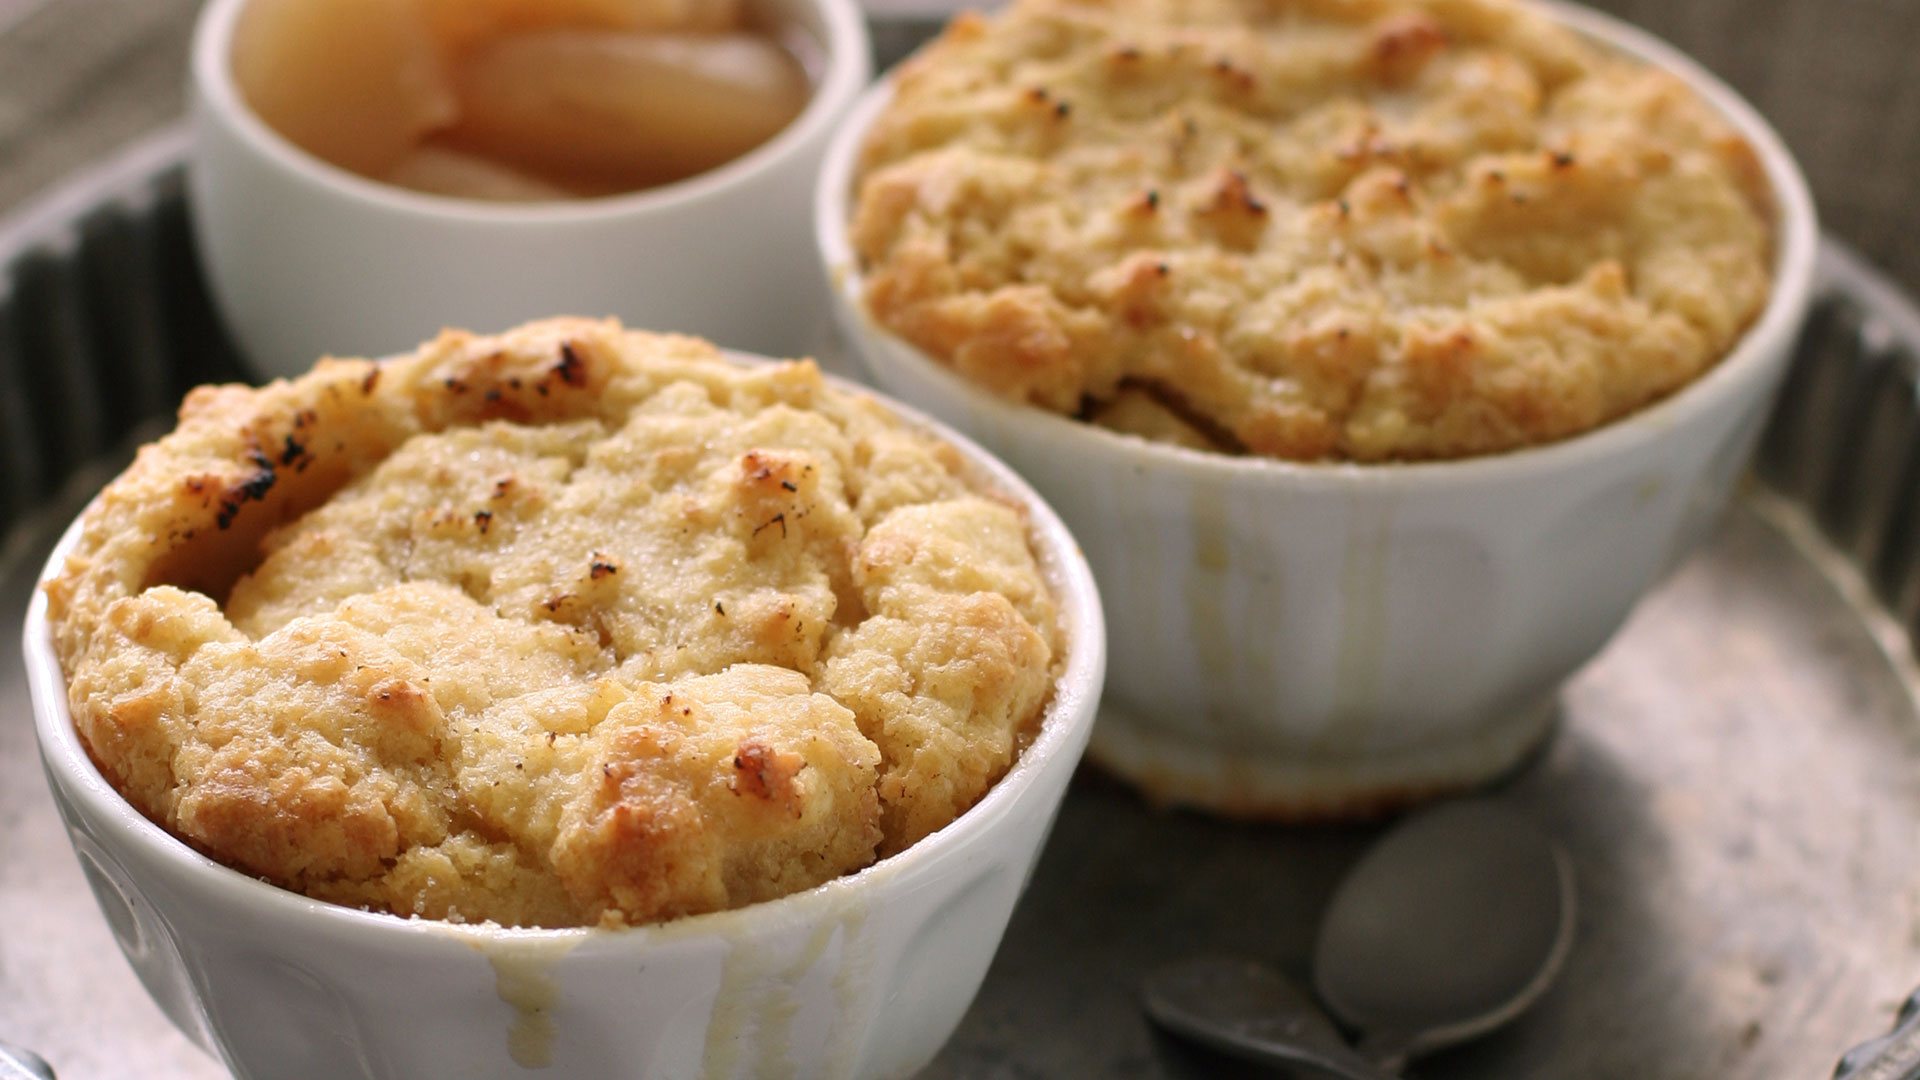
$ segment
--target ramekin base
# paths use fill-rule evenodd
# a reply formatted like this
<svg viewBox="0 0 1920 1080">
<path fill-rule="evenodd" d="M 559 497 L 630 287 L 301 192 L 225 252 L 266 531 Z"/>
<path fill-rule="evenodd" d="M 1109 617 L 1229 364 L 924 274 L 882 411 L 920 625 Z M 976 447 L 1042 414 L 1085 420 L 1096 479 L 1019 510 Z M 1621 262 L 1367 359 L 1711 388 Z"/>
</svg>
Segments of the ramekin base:
<svg viewBox="0 0 1920 1080">
<path fill-rule="evenodd" d="M 1557 694 L 1441 742 L 1419 745 L 1392 754 L 1353 756 L 1251 750 L 1243 746 L 1211 746 L 1140 723 L 1123 706 L 1103 705 L 1088 751 L 1088 758 L 1156 803 L 1198 810 L 1227 818 L 1296 824 L 1368 820 L 1385 816 L 1432 799 L 1478 787 L 1505 776 L 1545 742 L 1559 717 Z"/>
</svg>

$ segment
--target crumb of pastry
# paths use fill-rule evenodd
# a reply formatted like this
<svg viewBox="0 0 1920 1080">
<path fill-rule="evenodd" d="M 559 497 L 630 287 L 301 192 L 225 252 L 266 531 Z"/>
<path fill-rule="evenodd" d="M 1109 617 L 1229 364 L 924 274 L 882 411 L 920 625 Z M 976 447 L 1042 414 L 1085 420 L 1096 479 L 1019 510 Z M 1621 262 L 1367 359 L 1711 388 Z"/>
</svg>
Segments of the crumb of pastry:
<svg viewBox="0 0 1920 1080">
<path fill-rule="evenodd" d="M 316 898 L 408 915 L 531 926 L 643 923 L 752 903 L 811 887 L 911 845 L 971 806 L 1008 768 L 1048 702 L 1062 647 L 1058 617 L 1021 509 L 977 478 L 958 451 L 862 396 L 829 387 L 811 362 L 737 367 L 705 343 L 582 320 L 549 320 L 493 337 L 450 331 L 414 354 L 386 362 L 330 360 L 297 381 L 195 390 L 174 432 L 146 448 L 86 513 L 78 544 L 45 591 L 77 729 L 104 774 L 141 811 L 216 860 Z"/>
<path fill-rule="evenodd" d="M 1754 152 L 1678 77 L 1608 51 L 1517 0 L 1016 0 L 999 16 L 965 15 L 898 73 L 895 96 L 872 125 L 863 148 L 851 231 L 869 309 L 880 323 L 972 379 L 1006 396 L 1069 415 L 1116 416 L 1122 429 L 1183 442 L 1198 434 L 1218 449 L 1306 461 L 1445 459 L 1513 450 L 1575 435 L 1629 414 L 1687 384 L 1727 354 L 1770 294 L 1770 206 Z M 1158 386 L 1230 441 L 1156 415 L 1128 388 Z"/>
</svg>

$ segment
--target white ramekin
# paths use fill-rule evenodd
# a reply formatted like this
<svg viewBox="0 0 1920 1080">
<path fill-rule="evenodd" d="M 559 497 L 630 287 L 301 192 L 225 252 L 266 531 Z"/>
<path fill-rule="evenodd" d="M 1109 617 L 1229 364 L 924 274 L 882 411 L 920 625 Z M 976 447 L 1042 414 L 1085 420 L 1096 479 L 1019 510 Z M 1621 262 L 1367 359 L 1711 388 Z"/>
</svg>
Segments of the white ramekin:
<svg viewBox="0 0 1920 1080">
<path fill-rule="evenodd" d="M 826 155 L 816 208 L 817 243 L 835 290 L 836 315 L 879 386 L 970 434 L 1025 475 L 1073 528 L 1104 590 L 1113 654 L 1106 708 L 1089 754 L 1157 798 L 1239 816 L 1299 818 L 1364 814 L 1494 777 L 1516 763 L 1549 730 L 1557 687 L 1609 639 L 1641 595 L 1700 537 L 1726 503 L 1763 423 L 1807 305 L 1818 236 L 1814 209 L 1802 174 L 1776 134 L 1747 103 L 1685 56 L 1642 31 L 1574 5 L 1550 7 L 1578 32 L 1679 75 L 1724 115 L 1760 156 L 1777 205 L 1775 285 L 1769 305 L 1728 357 L 1694 383 L 1648 409 L 1574 439 L 1517 452 L 1462 461 L 1395 465 L 1307 464 L 1212 454 L 1147 442 L 995 397 L 874 322 L 864 308 L 859 268 L 846 234 L 853 174 L 864 133 L 893 92 L 883 83 L 858 104 Z"/>
<path fill-rule="evenodd" d="M 900 1077 L 922 1068 L 952 1033 L 976 992 L 1052 823 L 1094 723 L 1105 667 L 1104 623 L 1091 572 L 1062 522 L 1023 481 L 968 440 L 902 407 L 899 414 L 956 444 L 996 487 L 1025 505 L 1062 610 L 1068 644 L 1063 671 L 1038 735 L 1002 780 L 956 821 L 893 857 L 817 888 L 751 907 L 634 929 L 512 930 L 406 919 L 327 904 L 267 884 L 205 858 L 130 807 L 94 767 L 71 721 L 64 676 L 51 646 L 44 595 L 37 592 L 27 616 L 24 645 L 42 762 L 80 864 L 124 954 L 155 1000 L 179 1028 L 245 1080 L 467 1080 L 523 1076 L 538 1068 L 563 1077 Z M 78 533 L 77 521 L 50 557 L 45 575 L 57 573 Z"/>
<path fill-rule="evenodd" d="M 380 355 L 410 347 L 446 326 L 512 325 L 558 311 L 622 317 L 628 324 L 699 334 L 727 346 L 775 355 L 802 355 L 817 347 L 826 293 L 807 234 L 813 184 L 824 147 L 871 75 L 870 41 L 856 0 L 756 0 L 767 19 L 796 28 L 818 45 L 820 62 L 808 108 L 775 138 L 729 164 L 678 183 L 630 195 L 568 203 L 501 205 L 417 193 L 373 181 L 324 162 L 276 134 L 245 105 L 233 79 L 230 57 L 234 24 L 248 0 L 210 0 L 201 14 L 193 46 L 190 95 L 195 138 L 188 180 L 195 236 L 218 306 L 245 353 L 265 375 L 297 375 L 322 354 Z"/>
</svg>

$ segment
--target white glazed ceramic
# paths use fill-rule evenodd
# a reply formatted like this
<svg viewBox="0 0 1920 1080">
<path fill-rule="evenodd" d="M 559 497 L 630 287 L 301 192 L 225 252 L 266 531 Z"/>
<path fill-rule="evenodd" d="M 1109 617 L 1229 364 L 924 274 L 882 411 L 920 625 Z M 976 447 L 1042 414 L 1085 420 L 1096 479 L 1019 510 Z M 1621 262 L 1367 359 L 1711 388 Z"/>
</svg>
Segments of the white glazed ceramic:
<svg viewBox="0 0 1920 1080">
<path fill-rule="evenodd" d="M 1094 723 L 1106 661 L 1102 616 L 1091 573 L 1061 521 L 1016 475 L 963 438 L 903 408 L 900 413 L 956 443 L 992 483 L 1027 506 L 1050 579 L 1059 594 L 1069 643 L 1064 670 L 1039 734 L 1004 778 L 958 820 L 894 857 L 809 891 L 737 910 L 626 930 L 511 930 L 404 919 L 326 904 L 258 881 L 200 855 L 134 810 L 94 768 L 72 725 L 63 675 L 50 643 L 43 594 L 32 600 L 24 638 L 38 740 L 47 776 L 80 863 L 122 950 L 153 998 L 180 1029 L 246 1080 L 470 1080 L 542 1075 L 571 1078 L 904 1077 L 925 1066 L 953 1031 L 975 994 L 1040 851 Z M 51 556 L 46 573 L 55 574 L 77 534 L 77 522 Z"/>
<path fill-rule="evenodd" d="M 769 142 L 727 165 L 678 183 L 630 195 L 568 203 L 501 205 L 420 194 L 376 182 L 323 162 L 276 134 L 246 107 L 233 81 L 230 57 L 233 26 L 247 0 L 210 0 L 200 16 L 192 53 L 193 148 L 189 188 L 197 244 L 226 323 L 259 369 L 270 376 L 303 373 L 320 354 L 383 355 L 428 339 L 444 326 L 512 325 L 559 311 L 620 317 L 629 324 L 699 334 L 728 346 L 776 355 L 804 355 L 816 346 L 827 293 L 808 239 L 812 186 L 826 143 L 871 74 L 869 38 L 856 0 L 757 0 L 756 6 L 775 24 L 793 27 L 819 47 L 813 97 L 803 114 Z"/>
<path fill-rule="evenodd" d="M 835 287 L 837 316 L 880 386 L 970 434 L 1016 468 L 1055 505 L 1081 542 L 1105 594 L 1113 656 L 1106 705 L 1090 754 L 1158 797 L 1235 815 L 1288 817 L 1360 814 L 1490 778 L 1516 763 L 1549 729 L 1557 687 L 1607 641 L 1645 590 L 1690 548 L 1727 501 L 1758 434 L 1806 308 L 1818 232 L 1802 175 L 1775 133 L 1743 100 L 1688 59 L 1643 32 L 1583 9 L 1557 4 L 1552 10 L 1581 32 L 1679 74 L 1724 114 L 1759 154 L 1777 199 L 1776 283 L 1770 304 L 1731 354 L 1694 384 L 1631 417 L 1565 442 L 1482 459 L 1411 465 L 1302 464 L 1211 454 L 1146 442 L 995 397 L 871 321 L 846 230 L 854 166 L 864 132 L 892 92 L 885 84 L 866 95 L 827 154 L 816 209 L 817 242 Z"/>
</svg>

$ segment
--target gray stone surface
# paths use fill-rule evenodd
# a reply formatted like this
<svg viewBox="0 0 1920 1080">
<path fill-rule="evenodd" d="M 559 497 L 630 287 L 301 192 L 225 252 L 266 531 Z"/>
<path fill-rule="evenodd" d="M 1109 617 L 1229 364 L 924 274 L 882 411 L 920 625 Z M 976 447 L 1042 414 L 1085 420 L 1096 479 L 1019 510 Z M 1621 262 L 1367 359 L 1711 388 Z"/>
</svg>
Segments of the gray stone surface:
<svg viewBox="0 0 1920 1080">
<path fill-rule="evenodd" d="M 1608 653 L 1569 688 L 1564 723 L 1551 748 L 1507 787 L 1575 850 L 1584 897 L 1580 942 L 1564 983 L 1520 1026 L 1421 1068 L 1425 1077 L 1611 1077 L 1824 1076 L 1843 1047 L 1880 1029 L 1920 973 L 1920 891 L 1909 868 L 1920 862 L 1920 748 L 1911 663 L 1882 651 L 1886 631 L 1863 618 L 1752 503 L 1643 609 Z M 1245 949 L 1299 970 L 1312 921 L 1332 882 L 1366 840 L 1366 831 L 1242 828 L 1151 810 L 1099 777 L 1082 777 L 981 998 L 933 1077 L 1216 1076 L 1236 1070 L 1154 1036 L 1131 1007 L 1139 971 L 1195 947 Z M 1607 0 L 1603 5 L 1666 36 L 1727 77 L 1773 118 L 1806 165 L 1827 222 L 1911 288 L 1920 288 L 1920 248 L 1907 244 L 1920 156 L 1920 83 L 1908 59 L 1920 32 L 1920 3 L 1897 0 Z M 57 826 L 32 748 L 14 624 L 40 537 L 0 558 L 0 1036 L 43 1051 L 68 1079 L 201 1080 L 222 1072 L 165 1024 L 116 953 Z M 136 136 L 177 118 L 193 0 L 0 0 L 0 212 L 24 202 Z"/>
</svg>

